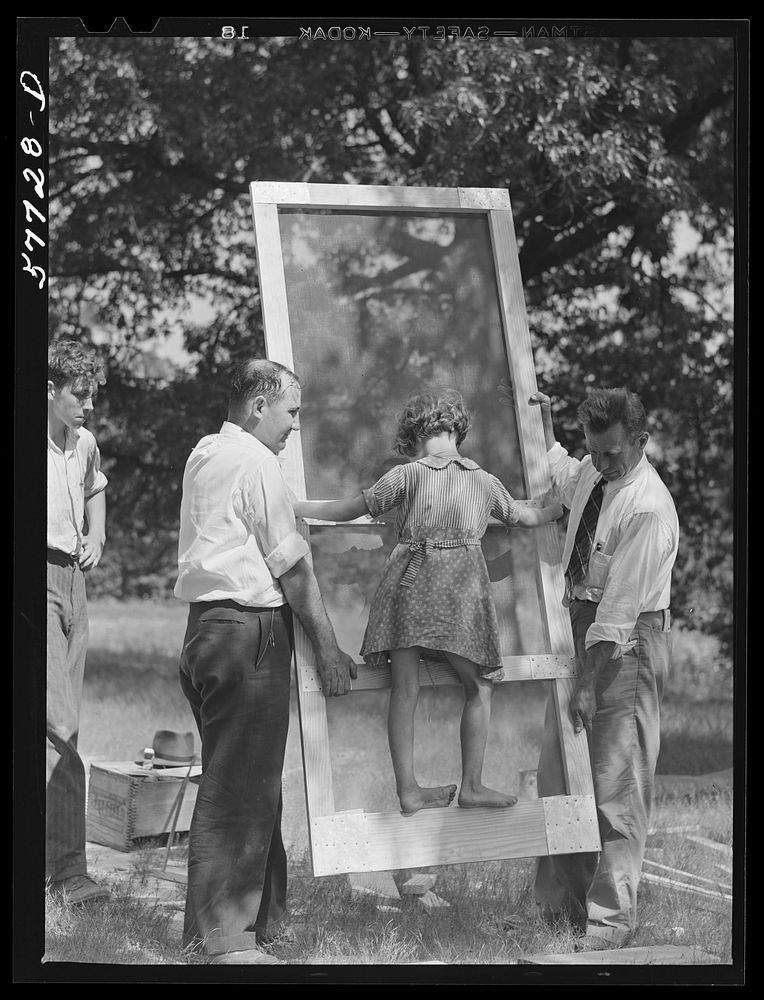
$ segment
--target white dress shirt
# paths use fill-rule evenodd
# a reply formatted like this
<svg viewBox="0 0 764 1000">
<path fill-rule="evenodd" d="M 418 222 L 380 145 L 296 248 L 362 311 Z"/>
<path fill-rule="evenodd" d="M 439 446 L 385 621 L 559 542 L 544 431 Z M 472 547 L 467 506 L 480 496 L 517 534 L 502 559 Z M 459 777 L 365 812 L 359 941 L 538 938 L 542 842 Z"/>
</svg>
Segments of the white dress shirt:
<svg viewBox="0 0 764 1000">
<path fill-rule="evenodd" d="M 296 529 L 294 514 L 276 455 L 258 440 L 236 424 L 226 421 L 219 432 L 202 438 L 189 456 L 184 473 L 178 551 L 179 574 L 174 590 L 175 596 L 186 602 L 230 600 L 249 607 L 278 607 L 286 602 L 278 579 L 309 552 L 308 544 Z"/>
<path fill-rule="evenodd" d="M 634 469 L 620 479 L 605 483 L 602 502 L 586 577 L 573 589 L 574 598 L 592 601 L 598 604 L 595 622 L 589 628 L 585 642 L 587 649 L 600 640 L 616 642 L 615 657 L 636 644 L 629 638 L 641 612 L 667 610 L 670 605 L 671 574 L 678 550 L 679 526 L 673 498 L 644 453 Z M 557 441 L 548 453 L 552 483 L 561 501 L 570 511 L 562 561 L 563 567 L 567 567 L 582 512 L 594 484 L 600 477 L 589 456 L 580 461 L 572 457 Z"/>
<path fill-rule="evenodd" d="M 75 557 L 80 553 L 84 527 L 85 501 L 104 490 L 108 482 L 107 478 L 100 469 L 100 453 L 92 432 L 83 427 L 76 430 L 67 427 L 63 452 L 48 435 L 47 460 L 47 547 Z"/>
</svg>

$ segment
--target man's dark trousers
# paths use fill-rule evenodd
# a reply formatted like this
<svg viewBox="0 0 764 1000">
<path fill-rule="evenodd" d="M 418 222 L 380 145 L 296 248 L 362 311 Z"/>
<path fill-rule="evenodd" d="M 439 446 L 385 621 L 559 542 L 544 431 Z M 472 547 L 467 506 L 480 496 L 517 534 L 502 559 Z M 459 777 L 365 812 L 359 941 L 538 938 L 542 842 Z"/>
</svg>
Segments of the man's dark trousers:
<svg viewBox="0 0 764 1000">
<path fill-rule="evenodd" d="M 202 744 L 202 773 L 190 829 L 184 944 L 200 944 L 209 955 L 253 948 L 286 918 L 287 860 L 281 834 L 282 776 L 289 717 L 290 671 L 293 644 L 292 621 L 289 606 L 270 609 L 249 609 L 230 601 L 192 603 L 180 662 L 180 682 L 196 720 Z"/>
</svg>

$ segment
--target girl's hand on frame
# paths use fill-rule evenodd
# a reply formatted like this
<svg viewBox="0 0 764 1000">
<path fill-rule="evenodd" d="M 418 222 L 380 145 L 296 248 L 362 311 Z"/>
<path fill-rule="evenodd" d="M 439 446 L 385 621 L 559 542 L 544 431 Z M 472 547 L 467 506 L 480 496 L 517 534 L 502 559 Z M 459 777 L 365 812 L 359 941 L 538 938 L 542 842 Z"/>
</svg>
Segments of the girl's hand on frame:
<svg viewBox="0 0 764 1000">
<path fill-rule="evenodd" d="M 532 405 L 537 405 L 542 407 L 542 410 L 546 409 L 551 411 L 551 397 L 545 393 L 536 390 L 529 398 L 528 402 Z"/>
<path fill-rule="evenodd" d="M 497 390 L 498 400 L 500 404 L 511 408 L 514 407 L 515 401 L 514 389 L 508 379 L 502 379 L 497 386 Z M 551 410 L 551 397 L 542 391 L 536 391 L 529 396 L 528 401 L 529 405 L 539 406 L 544 410 Z"/>
<path fill-rule="evenodd" d="M 564 508 L 562 504 L 557 501 L 554 501 L 543 508 L 547 516 L 547 521 L 553 521 L 558 520 L 564 515 Z"/>
</svg>

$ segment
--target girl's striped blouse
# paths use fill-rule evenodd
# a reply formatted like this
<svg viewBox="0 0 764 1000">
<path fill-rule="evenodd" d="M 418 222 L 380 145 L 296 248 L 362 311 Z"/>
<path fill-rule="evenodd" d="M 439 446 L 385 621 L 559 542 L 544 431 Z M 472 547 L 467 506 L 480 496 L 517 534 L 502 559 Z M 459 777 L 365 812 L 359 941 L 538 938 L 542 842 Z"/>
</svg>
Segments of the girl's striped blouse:
<svg viewBox="0 0 764 1000">
<path fill-rule="evenodd" d="M 363 491 L 370 514 L 375 518 L 398 507 L 396 526 L 399 536 L 407 529 L 425 526 L 441 529 L 453 529 L 480 537 L 484 534 L 490 517 L 495 517 L 511 527 L 519 521 L 517 503 L 498 478 L 484 470 L 470 459 L 460 456 L 447 457 L 427 456 L 421 459 L 393 467 L 371 487 Z"/>
</svg>

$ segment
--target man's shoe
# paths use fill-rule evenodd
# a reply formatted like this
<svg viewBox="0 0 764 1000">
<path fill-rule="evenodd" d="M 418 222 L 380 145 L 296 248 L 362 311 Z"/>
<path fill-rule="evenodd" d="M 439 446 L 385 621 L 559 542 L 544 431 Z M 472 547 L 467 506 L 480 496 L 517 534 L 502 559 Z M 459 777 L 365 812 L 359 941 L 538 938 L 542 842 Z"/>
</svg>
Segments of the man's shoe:
<svg viewBox="0 0 764 1000">
<path fill-rule="evenodd" d="M 65 904 L 71 906 L 76 906 L 100 900 L 106 900 L 111 899 L 111 893 L 106 889 L 98 884 L 87 874 L 72 876 L 66 879 L 51 883 L 50 889 L 52 894 Z"/>
<path fill-rule="evenodd" d="M 238 951 L 233 951 L 212 956 L 211 959 L 211 964 L 216 965 L 247 965 L 276 964 L 287 964 L 284 961 L 264 951 L 256 948 Z"/>
</svg>

